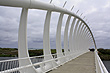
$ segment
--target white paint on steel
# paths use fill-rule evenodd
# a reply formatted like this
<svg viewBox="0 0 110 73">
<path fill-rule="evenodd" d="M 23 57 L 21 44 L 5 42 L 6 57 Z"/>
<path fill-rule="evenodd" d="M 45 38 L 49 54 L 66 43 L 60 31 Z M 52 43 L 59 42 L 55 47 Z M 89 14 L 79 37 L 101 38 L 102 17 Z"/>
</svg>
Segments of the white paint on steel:
<svg viewBox="0 0 110 73">
<path fill-rule="evenodd" d="M 92 41 L 94 43 L 96 51 L 95 49 L 95 53 L 96 69 L 96 71 L 97 73 L 101 72 L 102 73 L 108 73 L 108 72 L 100 59 L 100 58 L 97 53 L 97 48 L 94 37 L 90 29 L 84 20 L 72 12 L 60 7 L 56 6 L 52 4 L 51 5 L 52 0 L 51 1 L 50 3 L 46 3 L 35 0 L 0 0 L 0 6 L 4 6 L 19 7 L 23 8 L 20 20 L 19 30 L 18 37 L 18 53 L 19 59 L 16 60 L 19 61 L 19 65 L 20 67 L 12 69 L 10 69 L 2 71 L 2 73 L 5 72 L 12 72 L 16 71 L 17 73 L 18 69 L 21 73 L 43 73 L 55 68 L 65 63 L 86 52 L 87 52 L 89 46 L 90 47 L 92 45 Z M 44 57 L 44 61 L 40 63 L 38 63 L 32 64 L 31 60 L 29 60 L 33 58 L 29 57 L 27 43 L 27 23 L 28 9 L 36 9 L 45 10 L 47 11 L 47 15 L 46 15 L 44 27 L 43 40 L 43 48 L 44 56 L 41 57 Z M 57 12 L 61 13 L 59 17 L 58 26 L 57 24 L 56 41 L 57 54 L 56 54 L 53 56 L 57 55 L 57 58 L 53 58 L 52 53 L 51 55 L 50 40 L 49 33 L 50 29 L 51 13 L 53 12 Z M 64 34 L 64 54 L 65 54 L 64 56 L 62 52 L 61 41 L 61 31 L 62 21 L 64 14 L 65 14 L 69 15 L 67 20 L 66 23 Z M 74 18 L 70 29 L 69 38 L 69 49 L 68 46 L 68 32 L 69 28 L 70 20 L 73 15 Z M 39 68 L 35 69 L 34 65 L 35 66 L 40 66 Z M 76 19 L 78 19 L 76 25 L 75 24 Z M 9 60 L 9 62 L 13 61 L 14 60 Z M 73 8 L 72 6 L 71 11 Z M 79 9 L 77 12 L 78 13 Z"/>
<path fill-rule="evenodd" d="M 70 51 L 69 52 L 68 43 L 68 31 L 70 22 L 71 16 L 72 15 L 69 15 L 66 22 L 64 33 L 64 50 L 66 57 Z"/>
<path fill-rule="evenodd" d="M 95 56 L 96 68 L 96 73 L 109 73 L 103 63 L 98 55 L 98 51 L 96 49 L 95 52 Z"/>
<path fill-rule="evenodd" d="M 50 31 L 50 25 L 51 15 L 51 11 L 47 11 L 47 15 L 46 15 L 44 27 L 43 40 L 43 47 L 44 55 L 44 59 L 45 61 L 53 58 L 51 52 L 50 43 L 50 39 L 49 35 Z M 46 63 L 45 68 L 45 70 L 48 70 L 53 67 L 53 63 L 51 61 L 50 63 Z M 49 56 L 46 56 L 47 55 Z"/>
<path fill-rule="evenodd" d="M 76 36 L 78 24 L 79 24 L 80 20 L 78 19 L 76 24 L 75 27 L 73 34 L 73 41 L 72 39 L 73 43 L 73 47 L 75 52 L 77 51 L 77 47 L 75 46 L 77 46 L 76 43 L 77 45 L 76 41 L 76 37 L 78 36 Z"/>
<path fill-rule="evenodd" d="M 83 46 L 82 43 L 83 45 L 82 36 L 82 32 L 84 25 L 83 23 L 82 25 L 79 32 L 79 37 L 80 43 L 79 41 L 80 49 L 81 51 Z"/>
<path fill-rule="evenodd" d="M 76 18 L 74 18 L 71 25 L 69 36 L 69 46 L 70 52 L 73 52 L 73 46 L 71 45 L 73 45 L 72 41 L 73 37 L 73 29 L 75 24 Z"/>
<path fill-rule="evenodd" d="M 81 28 L 82 22 L 81 22 L 78 27 L 77 33 L 76 37 L 77 35 L 76 39 L 77 45 L 77 50 L 80 51 L 81 49 L 79 45 L 80 45 L 79 42 L 80 42 L 79 37 L 80 30 Z"/>
<path fill-rule="evenodd" d="M 82 30 L 81 37 L 81 41 L 82 45 L 80 46 L 82 46 L 82 50 L 84 50 L 85 46 L 84 48 L 85 44 L 84 37 L 84 31 L 86 27 L 84 23 L 84 26 L 82 27 L 83 29 Z"/>
<path fill-rule="evenodd" d="M 61 37 L 61 30 L 62 22 L 64 14 L 62 12 L 59 17 L 58 25 L 57 25 L 56 38 L 56 45 L 57 57 L 63 57 L 64 56 L 62 52 L 62 48 Z M 58 64 L 65 62 L 64 61 L 64 59 L 60 59 L 59 61 L 58 59 Z"/>
<path fill-rule="evenodd" d="M 27 21 L 28 9 L 27 8 L 23 8 L 22 11 L 21 15 L 19 28 L 18 39 L 18 57 L 21 58 L 29 57 L 28 51 L 27 40 Z M 19 65 L 20 67 L 23 66 L 32 64 L 29 58 L 25 60 L 19 60 Z M 25 73 L 32 73 L 30 72 L 35 73 L 36 73 L 35 68 L 33 67 L 29 67 L 31 68 L 28 68 L 20 70 L 21 73 L 27 72 Z M 28 70 L 29 70 L 29 71 L 28 72 Z"/>
</svg>

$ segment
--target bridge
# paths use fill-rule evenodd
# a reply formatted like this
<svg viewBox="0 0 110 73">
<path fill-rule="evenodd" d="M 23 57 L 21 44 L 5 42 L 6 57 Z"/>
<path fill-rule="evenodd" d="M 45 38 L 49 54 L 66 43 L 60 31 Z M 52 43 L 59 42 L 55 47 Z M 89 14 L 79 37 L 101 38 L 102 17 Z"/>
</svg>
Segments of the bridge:
<svg viewBox="0 0 110 73">
<path fill-rule="evenodd" d="M 55 6 L 54 4 L 41 2 L 36 0 L 0 0 L 0 6 L 18 7 L 22 8 L 22 11 L 20 19 L 18 37 L 18 57 L 17 59 L 13 59 L 0 61 L 0 73 L 44 73 L 48 72 L 53 73 L 67 73 L 69 72 L 74 73 L 72 72 L 79 73 L 90 73 L 91 69 L 89 68 L 92 68 L 92 73 L 108 73 L 108 72 L 103 63 L 98 55 L 97 47 L 95 41 L 94 37 L 92 33 L 92 32 L 87 24 L 81 16 L 79 16 L 71 11 L 66 9 L 64 8 L 65 4 L 64 4 L 63 8 L 61 7 Z M 43 42 L 43 51 L 44 55 L 41 56 L 29 57 L 28 49 L 27 44 L 27 22 L 28 10 L 31 9 L 37 9 L 47 11 L 44 23 Z M 49 32 L 50 34 L 50 24 L 52 11 L 53 12 L 61 13 L 60 14 L 58 21 L 56 35 L 56 49 L 57 53 L 55 54 L 51 54 L 50 41 Z M 65 14 L 68 15 L 68 16 L 65 27 L 64 36 L 64 52 L 62 52 L 61 41 L 61 33 L 62 21 L 64 17 Z M 87 49 L 91 46 L 94 46 L 95 48 L 95 52 L 88 52 L 89 50 Z M 69 33 L 70 19 L 73 17 L 74 17 L 71 24 L 70 31 Z M 74 8 L 72 6 L 71 10 Z M 37 61 L 39 58 L 39 62 Z M 67 69 L 67 71 L 64 70 Z M 84 69 L 86 70 L 81 70 Z M 69 37 L 68 35 L 69 34 Z M 83 72 L 84 71 L 86 72 Z"/>
</svg>

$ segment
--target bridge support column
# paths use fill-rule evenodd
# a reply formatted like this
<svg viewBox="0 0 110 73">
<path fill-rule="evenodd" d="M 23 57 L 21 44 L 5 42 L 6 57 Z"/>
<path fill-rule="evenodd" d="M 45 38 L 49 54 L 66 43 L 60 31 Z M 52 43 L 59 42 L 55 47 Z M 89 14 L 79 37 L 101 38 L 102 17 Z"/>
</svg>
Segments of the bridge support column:
<svg viewBox="0 0 110 73">
<path fill-rule="evenodd" d="M 80 50 L 84 49 L 81 47 L 83 47 L 82 43 L 84 43 L 82 40 L 82 33 L 84 25 L 84 23 L 83 23 L 80 30 L 79 34 L 79 38 L 78 41 L 79 39 Z"/>
<path fill-rule="evenodd" d="M 71 49 L 69 52 L 68 43 L 68 33 L 69 25 L 71 17 L 71 15 L 69 15 L 66 23 L 64 34 L 64 50 L 67 61 L 71 60 L 70 59 L 68 55 L 70 55 L 70 53 Z"/>
<path fill-rule="evenodd" d="M 22 67 L 20 66 L 32 65 L 31 61 L 29 57 L 28 51 L 27 40 L 27 23 L 28 9 L 27 8 L 23 8 L 22 11 L 21 15 L 19 28 L 18 39 L 18 54 L 19 58 L 25 58 L 27 59 L 20 59 L 19 62 L 19 66 Z M 28 67 L 20 70 L 20 73 L 36 73 L 36 71 L 34 67 L 32 66 L 30 67 Z"/>
<path fill-rule="evenodd" d="M 85 48 L 85 43 L 86 43 L 84 38 L 86 37 L 84 36 L 86 27 L 85 24 L 83 24 L 82 29 L 82 31 L 80 35 L 81 35 L 81 40 L 80 38 L 81 42 L 81 47 L 82 45 L 81 49 L 82 53 L 84 52 Z"/>
<path fill-rule="evenodd" d="M 77 56 L 78 56 L 78 53 L 76 40 L 77 35 L 76 37 L 77 30 L 80 20 L 78 19 L 76 24 L 75 27 L 74 31 L 73 32 L 73 40 L 72 38 L 73 44 L 73 51 L 72 52 L 76 54 L 74 55 L 75 54 L 71 55 L 74 57 L 73 58 Z"/>
<path fill-rule="evenodd" d="M 47 60 L 53 59 L 53 58 L 51 54 L 50 41 L 49 32 L 50 34 L 50 25 L 51 15 L 51 11 L 47 11 L 47 15 L 46 15 L 44 27 L 43 40 L 43 48 L 44 54 L 44 58 L 45 62 Z M 53 62 L 47 62 L 45 65 L 45 71 L 46 71 L 52 68 L 53 67 L 57 66 L 56 65 L 55 61 L 51 61 Z"/>
<path fill-rule="evenodd" d="M 74 18 L 71 25 L 69 36 L 69 44 L 70 54 L 74 54 L 76 53 L 73 53 L 73 42 L 72 44 L 73 40 L 73 29 L 75 25 L 76 18 L 74 16 Z M 74 56 L 74 55 L 72 55 L 71 58 L 72 60 Z"/>
<path fill-rule="evenodd" d="M 56 48 L 57 54 L 57 58 L 62 57 L 64 56 L 62 52 L 61 41 L 61 30 L 62 22 L 64 14 L 65 13 L 61 13 L 59 17 L 58 25 L 57 25 L 56 38 Z M 61 58 L 57 61 L 58 65 L 64 64 L 63 63 L 65 62 L 64 58 Z"/>
<path fill-rule="evenodd" d="M 78 27 L 76 37 L 77 35 L 76 40 L 77 46 L 77 50 L 78 52 L 82 52 L 81 48 L 79 47 L 81 46 L 79 41 L 81 40 L 79 40 L 80 36 L 79 33 L 80 35 L 80 31 L 82 23 L 83 22 L 81 22 Z"/>
</svg>

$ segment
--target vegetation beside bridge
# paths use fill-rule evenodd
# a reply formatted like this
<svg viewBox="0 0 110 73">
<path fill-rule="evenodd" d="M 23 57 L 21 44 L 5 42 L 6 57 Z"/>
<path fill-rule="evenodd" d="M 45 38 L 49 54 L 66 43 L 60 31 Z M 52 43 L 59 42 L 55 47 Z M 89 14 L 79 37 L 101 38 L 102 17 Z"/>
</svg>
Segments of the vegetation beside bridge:
<svg viewBox="0 0 110 73">
<path fill-rule="evenodd" d="M 18 57 L 18 49 L 16 48 L 0 48 L 0 57 Z M 30 56 L 38 56 L 43 55 L 43 49 L 33 49 L 28 51 Z M 56 49 L 51 49 L 51 53 L 54 54 L 56 53 Z M 63 48 L 62 51 L 64 52 Z"/>
<path fill-rule="evenodd" d="M 0 48 L 0 57 L 18 57 L 18 49 L 16 48 Z M 102 60 L 110 60 L 110 49 L 106 49 L 100 48 L 98 50 L 99 52 L 98 53 Z M 32 56 L 38 56 L 43 55 L 43 49 L 32 49 L 34 50 L 29 50 L 29 55 Z M 56 53 L 56 49 L 51 49 L 51 53 L 54 54 Z M 64 52 L 64 49 L 61 50 Z"/>
<path fill-rule="evenodd" d="M 104 60 L 110 60 L 110 49 L 106 49 L 100 48 L 98 49 L 98 53 L 101 59 Z"/>
</svg>

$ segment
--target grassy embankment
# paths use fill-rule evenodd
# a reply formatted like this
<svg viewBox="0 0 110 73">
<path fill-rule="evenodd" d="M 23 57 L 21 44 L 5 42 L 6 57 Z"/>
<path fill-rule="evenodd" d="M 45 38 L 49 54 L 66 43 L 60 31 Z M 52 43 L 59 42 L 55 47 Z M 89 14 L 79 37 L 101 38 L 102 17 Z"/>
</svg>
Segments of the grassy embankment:
<svg viewBox="0 0 110 73">
<path fill-rule="evenodd" d="M 13 48 L 0 48 L 0 57 L 13 57 L 17 56 L 18 50 L 15 48 L 11 49 Z"/>
<path fill-rule="evenodd" d="M 0 48 L 0 57 L 17 57 L 18 55 L 18 49 L 16 48 Z M 36 49 L 34 50 L 30 50 L 28 51 L 30 56 L 38 56 L 43 55 L 43 49 Z M 51 53 L 54 54 L 56 53 L 56 49 L 51 49 Z M 63 49 L 62 51 L 64 51 Z"/>
<path fill-rule="evenodd" d="M 109 60 L 110 62 L 110 49 L 105 49 L 101 48 L 97 50 L 100 51 L 98 53 L 101 59 L 104 60 L 108 61 Z"/>
<path fill-rule="evenodd" d="M 0 48 L 0 57 L 17 57 L 18 55 L 18 50 L 15 48 Z M 110 49 L 104 49 L 100 48 L 99 50 L 98 48 L 99 53 L 99 57 L 100 56 L 102 60 L 110 60 Z M 36 49 L 34 50 L 29 50 L 29 55 L 32 56 L 36 56 L 43 55 L 43 49 Z M 51 49 L 51 53 L 53 54 L 57 52 L 56 51 L 55 49 Z M 62 50 L 63 52 L 65 51 L 63 50 Z"/>
</svg>

